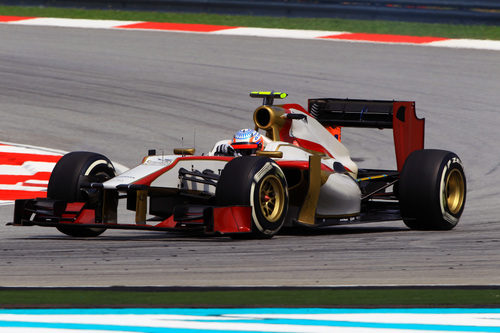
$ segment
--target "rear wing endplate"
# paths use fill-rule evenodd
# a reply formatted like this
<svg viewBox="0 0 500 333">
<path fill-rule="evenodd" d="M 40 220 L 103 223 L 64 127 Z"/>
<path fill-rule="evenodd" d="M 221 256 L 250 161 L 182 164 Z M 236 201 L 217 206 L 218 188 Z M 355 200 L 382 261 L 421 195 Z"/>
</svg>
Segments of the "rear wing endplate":
<svg viewBox="0 0 500 333">
<path fill-rule="evenodd" d="M 309 99 L 308 104 L 308 112 L 324 126 L 341 127 L 352 127 L 375 128 L 383 129 L 392 127 L 393 131 L 395 149 L 398 171 L 401 171 L 406 159 L 411 152 L 424 148 L 424 137 L 425 119 L 421 119 L 417 118 L 415 110 L 415 102 L 411 101 L 393 101 L 371 100 L 325 98 L 323 99 Z"/>
</svg>

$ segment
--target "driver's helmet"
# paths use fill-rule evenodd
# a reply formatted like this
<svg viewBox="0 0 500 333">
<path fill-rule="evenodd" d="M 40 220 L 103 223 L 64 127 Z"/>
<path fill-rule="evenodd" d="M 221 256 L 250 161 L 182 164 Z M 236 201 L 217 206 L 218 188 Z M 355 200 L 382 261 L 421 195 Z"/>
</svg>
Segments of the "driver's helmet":
<svg viewBox="0 0 500 333">
<path fill-rule="evenodd" d="M 244 156 L 255 154 L 259 150 L 263 150 L 263 138 L 261 134 L 254 130 L 250 129 L 242 129 L 235 133 L 232 140 L 231 145 L 238 153 Z"/>
</svg>

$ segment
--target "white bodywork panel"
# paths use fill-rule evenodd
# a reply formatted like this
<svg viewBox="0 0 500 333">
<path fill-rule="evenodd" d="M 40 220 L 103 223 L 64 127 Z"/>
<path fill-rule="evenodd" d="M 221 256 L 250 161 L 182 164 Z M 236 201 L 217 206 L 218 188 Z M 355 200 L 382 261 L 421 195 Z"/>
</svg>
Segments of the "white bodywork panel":
<svg viewBox="0 0 500 333">
<path fill-rule="evenodd" d="M 351 159 L 348 149 L 331 134 L 326 128 L 313 118 L 298 109 L 295 113 L 304 115 L 308 118 L 301 120 L 293 120 L 290 132 L 290 136 L 308 140 L 316 143 L 320 143 L 335 159 L 337 161 L 341 163 L 350 170 L 351 175 L 355 178 L 357 177 L 358 167 Z M 292 107 L 290 110 L 294 110 Z"/>
<path fill-rule="evenodd" d="M 180 188 L 207 192 L 215 194 L 215 186 L 193 182 L 186 182 L 181 185 L 179 174 L 179 170 L 183 168 L 189 171 L 197 170 L 202 171 L 207 169 L 212 170 L 215 174 L 219 174 L 224 167 L 227 161 L 223 160 L 212 160 L 201 157 L 198 159 L 194 157 L 187 160 L 181 159 L 179 155 L 168 155 L 166 156 L 150 156 L 141 164 L 103 183 L 105 189 L 113 189 L 120 185 L 127 185 L 132 184 L 150 175 L 160 171 L 166 169 L 163 173 L 151 182 L 150 187 L 176 188 Z"/>
<path fill-rule="evenodd" d="M 308 161 L 311 153 L 299 147 L 287 142 L 279 141 L 273 141 L 265 146 L 264 151 L 280 151 L 284 154 L 282 158 L 276 160 L 293 161 Z"/>
<path fill-rule="evenodd" d="M 179 188 L 200 191 L 207 192 L 215 195 L 215 186 L 188 181 L 181 184 L 179 177 L 179 170 L 183 168 L 189 171 L 194 171 L 196 170 L 202 172 L 205 170 L 210 170 L 219 176 L 228 161 L 222 160 L 213 160 L 200 158 L 199 160 L 194 159 L 186 160 L 180 160 L 170 169 L 154 180 L 151 184 L 152 187 L 160 187 Z"/>
<path fill-rule="evenodd" d="M 169 155 L 167 156 L 151 156 L 147 157 L 145 161 L 141 164 L 133 168 L 128 170 L 121 174 L 103 183 L 105 189 L 112 189 L 119 185 L 132 184 L 137 181 L 164 168 L 172 163 L 175 159 L 180 157 L 175 155 Z"/>
<path fill-rule="evenodd" d="M 332 173 L 321 187 L 316 214 L 322 216 L 334 217 L 344 215 L 354 215 L 360 213 L 361 199 L 361 192 L 355 178 L 354 180 L 350 174 Z M 303 161 L 308 161 L 311 154 L 305 150 L 292 144 L 285 142 L 280 142 L 277 141 L 267 144 L 264 150 L 275 151 L 279 151 L 283 152 L 283 158 L 278 160 Z M 333 169 L 333 163 L 340 160 L 325 157 L 321 159 L 321 163 L 330 169 Z M 332 137 L 330 133 L 327 134 Z M 350 160 L 349 156 L 346 157 Z"/>
<path fill-rule="evenodd" d="M 325 184 L 321 186 L 319 198 L 316 211 L 316 216 L 335 217 L 346 215 L 355 215 L 360 213 L 361 203 L 361 192 L 355 180 L 346 174 L 334 173 L 329 176 Z"/>
</svg>

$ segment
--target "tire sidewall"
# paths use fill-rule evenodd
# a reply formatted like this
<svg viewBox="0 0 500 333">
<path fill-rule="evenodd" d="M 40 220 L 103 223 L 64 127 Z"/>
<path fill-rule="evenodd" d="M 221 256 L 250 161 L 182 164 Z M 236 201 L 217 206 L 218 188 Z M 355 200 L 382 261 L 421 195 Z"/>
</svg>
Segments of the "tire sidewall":
<svg viewBox="0 0 500 333">
<path fill-rule="evenodd" d="M 283 172 L 272 160 L 268 160 L 254 175 L 250 187 L 250 204 L 252 208 L 252 215 L 253 227 L 257 229 L 260 234 L 271 236 L 277 233 L 283 225 L 284 219 L 286 215 L 286 211 L 288 206 L 288 196 L 286 180 Z M 284 194 L 282 199 L 284 200 L 283 207 L 283 211 L 280 217 L 275 221 L 269 221 L 262 212 L 259 201 L 260 201 L 260 189 L 263 184 L 261 183 L 269 176 L 273 176 L 278 179 Z"/>
<path fill-rule="evenodd" d="M 402 216 L 406 225 L 413 229 L 422 230 L 449 230 L 456 226 L 463 211 L 465 206 L 466 192 L 466 181 L 463 164 L 456 154 L 448 151 L 428 149 L 413 152 L 407 159 L 401 173 L 399 188 L 399 192 Z M 461 207 L 456 213 L 452 213 L 447 206 L 446 189 L 447 181 L 450 174 L 457 170 L 463 178 L 464 187 L 463 200 Z"/>
<path fill-rule="evenodd" d="M 114 167 L 109 159 L 100 154 L 88 152 L 72 152 L 65 155 L 58 161 L 51 174 L 47 190 L 47 196 L 49 199 L 62 200 L 68 202 L 85 201 L 87 208 L 95 208 L 90 205 L 80 187 L 84 181 L 98 181 L 103 179 L 105 174 L 108 179 L 114 177 L 116 173 Z M 56 228 L 64 234 L 75 237 L 94 237 L 103 233 L 107 229 L 103 228 L 94 228 L 80 227 L 69 225 L 61 225 Z"/>
<path fill-rule="evenodd" d="M 266 157 L 250 156 L 242 156 L 234 159 L 229 162 L 223 170 L 217 186 L 216 194 L 218 205 L 225 206 L 251 206 L 252 231 L 254 235 L 270 238 L 280 230 L 284 223 L 288 206 L 288 190 L 285 175 L 279 166 L 271 159 Z M 263 215 L 259 202 L 260 188 L 263 180 L 270 175 L 276 177 L 282 187 L 284 196 L 284 203 L 282 215 L 275 221 L 271 222 Z"/>
<path fill-rule="evenodd" d="M 439 196 L 439 210 L 443 220 L 447 221 L 450 225 L 454 226 L 458 223 L 459 219 L 463 212 L 465 205 L 466 186 L 464 168 L 462 163 L 458 156 L 452 153 L 447 160 L 443 161 L 442 166 L 440 172 L 441 176 L 439 181 L 438 186 L 437 192 Z M 446 192 L 446 182 L 449 176 L 455 169 L 462 174 L 464 182 L 464 194 L 463 203 L 459 210 L 455 213 L 452 213 L 449 208 L 447 203 Z"/>
<path fill-rule="evenodd" d="M 51 174 L 47 190 L 47 197 L 52 199 L 63 200 L 70 202 L 74 202 L 82 199 L 82 195 L 80 187 L 86 180 L 99 173 L 106 173 L 110 178 L 115 176 L 116 173 L 114 167 L 109 159 L 100 154 L 88 152 L 82 152 L 72 152 L 65 155 L 61 158 L 54 168 Z"/>
</svg>

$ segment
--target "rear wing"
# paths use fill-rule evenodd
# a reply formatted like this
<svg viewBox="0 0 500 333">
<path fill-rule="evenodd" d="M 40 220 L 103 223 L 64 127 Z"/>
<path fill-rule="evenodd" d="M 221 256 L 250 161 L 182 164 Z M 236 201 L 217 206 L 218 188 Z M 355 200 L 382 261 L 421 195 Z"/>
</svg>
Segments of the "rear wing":
<svg viewBox="0 0 500 333">
<path fill-rule="evenodd" d="M 376 128 L 382 129 L 387 128 L 393 128 L 393 134 L 398 171 L 401 171 L 406 159 L 411 152 L 424 148 L 424 139 L 425 119 L 421 119 L 417 118 L 415 110 L 415 102 L 411 101 L 392 101 L 348 99 L 325 98 L 323 99 L 309 99 L 308 104 L 308 110 L 310 114 L 324 126 L 339 127 L 353 127 Z"/>
</svg>

